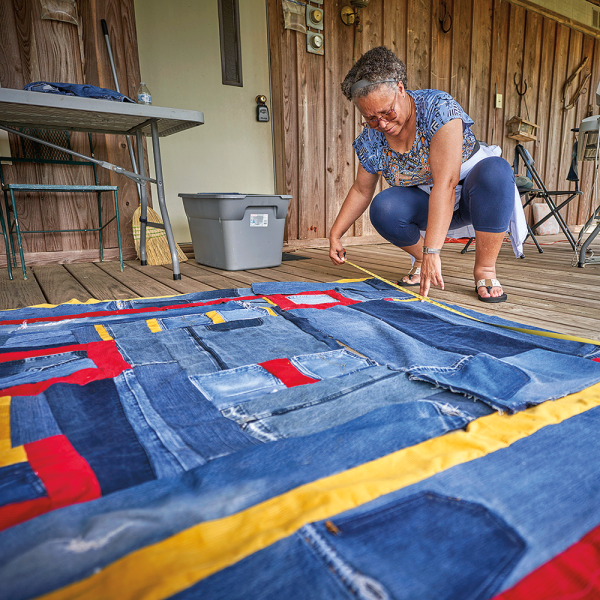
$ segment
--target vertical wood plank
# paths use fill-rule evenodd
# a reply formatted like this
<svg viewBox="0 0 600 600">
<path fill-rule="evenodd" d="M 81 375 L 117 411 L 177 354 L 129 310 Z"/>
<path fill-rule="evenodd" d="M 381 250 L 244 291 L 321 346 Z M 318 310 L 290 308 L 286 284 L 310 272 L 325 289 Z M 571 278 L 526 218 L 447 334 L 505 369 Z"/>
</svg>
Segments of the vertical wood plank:
<svg viewBox="0 0 600 600">
<path fill-rule="evenodd" d="M 504 0 L 494 0 L 492 19 L 491 57 L 490 78 L 490 87 L 489 91 L 491 98 L 489 115 L 487 140 L 489 144 L 501 146 L 504 135 L 504 101 L 501 108 L 495 108 L 495 93 L 501 94 L 504 100 L 506 93 L 507 49 L 508 42 L 509 4 Z M 511 161 L 512 157 L 505 157 Z"/>
<path fill-rule="evenodd" d="M 326 51 L 328 58 L 325 63 L 325 138 L 326 142 L 325 157 L 325 235 L 328 236 L 342 204 L 354 180 L 352 141 L 354 137 L 354 107 L 342 94 L 340 85 L 352 65 L 353 35 L 353 28 L 344 25 L 341 19 L 332 19 L 325 20 L 325 39 L 328 41 Z M 345 0 L 331 0 L 327 10 L 336 16 L 345 4 Z"/>
<path fill-rule="evenodd" d="M 546 172 L 544 167 L 546 163 L 548 152 L 548 135 L 550 124 L 550 114 L 553 103 L 555 99 L 553 87 L 553 73 L 555 54 L 556 32 L 556 22 L 544 17 L 542 25 L 542 41 L 538 99 L 537 114 L 537 123 L 539 127 L 537 135 L 538 139 L 535 144 L 536 154 L 535 153 L 537 168 L 542 173 Z"/>
<path fill-rule="evenodd" d="M 542 26 L 543 18 L 536 13 L 529 11 L 526 14 L 526 19 L 523 60 L 523 77 L 527 82 L 528 87 L 527 92 L 521 99 L 522 102 L 520 110 L 522 115 L 528 120 L 539 125 L 538 120 L 539 87 L 540 79 L 541 43 Z M 537 162 L 537 144 L 528 144 L 528 146 L 533 157 Z"/>
<path fill-rule="evenodd" d="M 457 26 L 456 33 L 453 37 L 451 83 L 451 94 L 467 113 L 470 113 L 469 100 L 470 92 L 469 88 L 470 78 L 469 74 L 470 69 L 472 27 L 472 0 L 454 0 L 453 23 L 453 29 Z"/>
<path fill-rule="evenodd" d="M 485 141 L 489 138 L 487 129 L 491 95 L 490 91 L 492 19 L 492 12 L 493 0 L 477 0 L 473 5 L 473 18 L 471 52 L 471 62 L 469 88 L 469 113 L 474 122 L 473 131 L 477 139 Z"/>
<path fill-rule="evenodd" d="M 457 30 L 454 26 L 453 21 L 450 31 L 446 32 L 442 31 L 442 27 L 439 21 L 444 15 L 440 13 L 441 9 L 440 4 L 437 0 L 432 0 L 431 5 L 431 75 L 430 84 L 432 89 L 436 89 L 451 93 L 451 87 L 450 81 L 451 73 L 451 64 L 452 46 L 454 35 Z M 446 5 L 451 19 L 453 0 L 446 0 Z M 446 19 L 445 28 L 449 26 L 450 21 Z"/>
<path fill-rule="evenodd" d="M 593 163 L 586 161 L 579 164 L 580 189 L 584 192 L 579 205 L 578 224 L 584 224 L 591 215 L 591 211 L 593 206 L 592 187 L 594 176 L 593 167 Z M 595 92 L 600 81 L 600 40 L 593 40 L 593 55 L 590 59 L 591 63 L 591 77 L 588 83 L 588 90 L 587 105 L 584 117 L 599 113 L 599 109 L 596 103 Z"/>
<path fill-rule="evenodd" d="M 431 60 L 430 56 L 431 30 L 432 23 L 431 4 L 429 0 L 408 0 L 407 67 L 409 89 L 430 89 Z"/>
<path fill-rule="evenodd" d="M 507 62 L 504 104 L 505 104 L 503 129 L 504 133 L 502 139 L 503 156 L 512 162 L 516 141 L 506 136 L 506 122 L 514 116 L 521 116 L 520 111 L 521 99 L 517 93 L 514 81 L 515 74 L 518 83 L 522 73 L 525 15 L 525 10 L 514 5 L 510 5 L 508 48 L 507 55 Z"/>
<path fill-rule="evenodd" d="M 580 82 L 584 78 L 587 73 L 591 73 L 592 66 L 594 63 L 594 39 L 589 36 L 583 35 L 582 49 L 580 61 L 583 61 L 587 56 L 588 60 L 587 67 L 580 73 Z M 574 123 L 573 127 L 578 128 L 583 118 L 587 117 L 588 107 L 589 93 L 592 87 L 591 84 L 592 78 L 589 79 L 587 86 L 588 93 L 582 94 L 574 109 Z M 580 196 L 572 201 L 569 206 L 568 221 L 571 225 L 579 223 L 579 216 L 583 209 L 584 198 Z M 565 173 L 565 177 L 569 170 L 571 161 L 572 146 L 577 138 L 578 133 L 570 132 L 569 141 L 571 151 L 568 156 L 567 170 Z M 568 183 L 569 189 L 575 189 L 575 182 L 564 182 Z M 581 167 L 579 167 L 580 185 L 581 183 Z"/>
<path fill-rule="evenodd" d="M 406 64 L 407 60 L 407 0 L 383 0 L 383 44 L 391 50 Z"/>
</svg>

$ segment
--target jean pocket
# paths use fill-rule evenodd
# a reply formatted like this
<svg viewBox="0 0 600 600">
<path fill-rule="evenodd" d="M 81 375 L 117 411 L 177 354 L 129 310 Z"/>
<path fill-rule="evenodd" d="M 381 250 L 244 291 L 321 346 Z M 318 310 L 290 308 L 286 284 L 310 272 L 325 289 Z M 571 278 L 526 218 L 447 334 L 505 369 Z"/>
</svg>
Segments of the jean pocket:
<svg viewBox="0 0 600 600">
<path fill-rule="evenodd" d="M 529 376 L 516 366 L 510 364 L 486 354 L 479 354 L 464 358 L 451 367 L 435 367 L 419 366 L 411 367 L 407 370 L 411 378 L 429 382 L 456 392 L 463 393 L 488 403 L 494 408 L 505 409 L 509 400 L 530 381 Z"/>
<path fill-rule="evenodd" d="M 246 402 L 255 397 L 286 389 L 286 387 L 281 381 L 259 365 L 250 365 L 204 375 L 195 375 L 188 377 L 198 390 L 220 410 L 227 408 L 241 401 Z"/>
<path fill-rule="evenodd" d="M 379 597 L 396 599 L 433 598 L 437 600 L 481 600 L 491 597 L 500 587 L 525 552 L 526 544 L 514 529 L 501 518 L 483 505 L 429 492 L 423 492 L 377 508 L 346 517 L 335 518 L 315 526 L 315 530 L 331 556 L 337 557 L 338 565 L 327 565 L 342 576 L 346 585 L 368 581 L 370 588 L 378 590 Z"/>
</svg>

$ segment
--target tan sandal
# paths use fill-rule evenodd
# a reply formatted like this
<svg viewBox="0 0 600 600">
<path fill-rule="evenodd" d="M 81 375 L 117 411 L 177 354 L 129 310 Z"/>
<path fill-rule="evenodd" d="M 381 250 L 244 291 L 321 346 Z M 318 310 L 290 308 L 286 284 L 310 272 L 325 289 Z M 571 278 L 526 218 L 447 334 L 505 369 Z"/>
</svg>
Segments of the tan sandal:
<svg viewBox="0 0 600 600">
<path fill-rule="evenodd" d="M 420 275 L 421 271 L 421 267 L 415 267 L 413 266 L 409 272 L 406 277 L 408 278 L 409 282 L 405 282 L 401 280 L 396 282 L 398 285 L 403 286 L 409 287 L 420 286 L 420 282 L 414 283 L 410 283 L 410 280 L 412 280 L 412 277 L 416 275 Z"/>
</svg>

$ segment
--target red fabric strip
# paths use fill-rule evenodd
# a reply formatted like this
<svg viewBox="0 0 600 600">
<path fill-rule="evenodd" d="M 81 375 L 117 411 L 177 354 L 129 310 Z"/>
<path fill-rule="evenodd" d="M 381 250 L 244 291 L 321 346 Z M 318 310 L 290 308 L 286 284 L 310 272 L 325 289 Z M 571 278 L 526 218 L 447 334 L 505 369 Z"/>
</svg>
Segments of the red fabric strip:
<svg viewBox="0 0 600 600">
<path fill-rule="evenodd" d="M 283 310 L 310 308 L 319 309 L 324 309 L 329 308 L 334 305 L 339 305 L 346 306 L 358 303 L 360 302 L 345 297 L 333 290 L 329 290 L 325 291 L 312 291 L 295 294 L 279 295 L 281 294 L 271 295 L 267 297 L 276 304 Z M 311 296 L 313 295 L 326 295 L 332 298 L 331 302 L 327 302 L 322 304 L 297 304 L 288 299 L 288 296 Z"/>
<path fill-rule="evenodd" d="M 76 346 L 61 347 L 60 351 L 66 351 L 67 348 L 87 351 L 88 357 L 96 364 L 97 368 L 82 369 L 67 376 L 51 378 L 44 381 L 28 384 L 23 384 L 3 389 L 0 389 L 0 394 L 14 396 L 33 396 L 42 392 L 55 383 L 67 383 L 83 385 L 92 381 L 116 377 L 123 371 L 132 367 L 122 357 L 118 350 L 114 340 L 93 342 Z M 55 349 L 48 354 L 55 354 Z M 17 354 L 27 354 L 25 353 L 13 353 Z M 40 351 L 32 351 L 37 353 Z"/>
<path fill-rule="evenodd" d="M 160 312 L 173 309 L 198 307 L 228 302 L 233 300 L 238 301 L 243 301 L 261 298 L 263 296 L 248 296 L 246 297 L 238 297 L 219 299 L 206 302 L 202 302 L 186 304 L 179 304 L 157 307 L 147 307 L 136 309 L 126 309 L 110 311 L 99 311 L 87 312 L 79 314 L 36 318 L 30 319 L 21 319 L 0 321 L 0 325 L 14 325 L 26 323 L 51 322 L 65 320 L 71 320 L 94 317 L 135 314 L 154 312 Z"/>
<path fill-rule="evenodd" d="M 600 525 L 590 532 L 578 542 L 525 577 L 512 588 L 496 596 L 493 600 L 597 600 L 600 596 Z"/>
<path fill-rule="evenodd" d="M 286 358 L 281 358 L 259 363 L 263 368 L 273 375 L 281 380 L 288 388 L 317 382 L 318 380 L 307 376 L 302 373 Z"/>
<path fill-rule="evenodd" d="M 45 486 L 48 497 L 10 504 L 0 508 L 0 530 L 7 528 L 55 509 L 99 498 L 101 494 L 99 482 L 86 460 L 78 454 L 64 435 L 58 435 L 24 445 L 30 465 Z"/>
<path fill-rule="evenodd" d="M 600 358 L 596 358 L 592 359 L 592 360 L 596 362 L 600 362 Z"/>
</svg>

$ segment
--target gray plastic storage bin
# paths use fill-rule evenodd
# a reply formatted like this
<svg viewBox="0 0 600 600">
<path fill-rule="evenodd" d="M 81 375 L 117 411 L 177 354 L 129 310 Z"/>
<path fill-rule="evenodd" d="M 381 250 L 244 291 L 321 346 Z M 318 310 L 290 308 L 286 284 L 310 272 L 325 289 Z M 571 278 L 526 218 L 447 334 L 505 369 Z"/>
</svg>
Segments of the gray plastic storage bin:
<svg viewBox="0 0 600 600">
<path fill-rule="evenodd" d="M 183 201 L 190 229 L 196 262 L 217 268 L 233 271 L 277 266 L 281 264 L 285 218 L 291 196 L 285 195 L 201 194 L 179 194 Z"/>
</svg>

